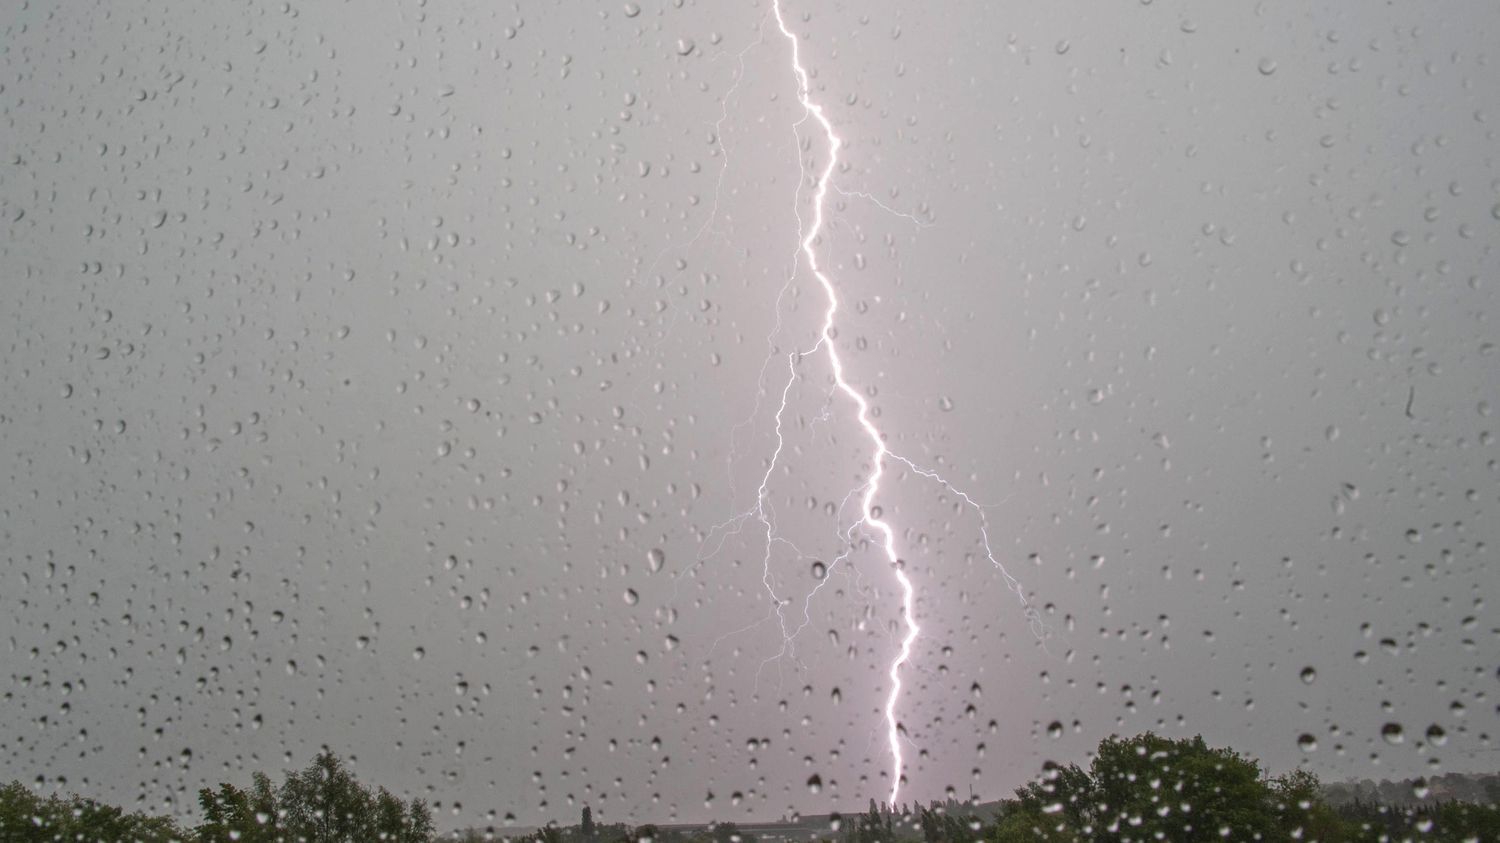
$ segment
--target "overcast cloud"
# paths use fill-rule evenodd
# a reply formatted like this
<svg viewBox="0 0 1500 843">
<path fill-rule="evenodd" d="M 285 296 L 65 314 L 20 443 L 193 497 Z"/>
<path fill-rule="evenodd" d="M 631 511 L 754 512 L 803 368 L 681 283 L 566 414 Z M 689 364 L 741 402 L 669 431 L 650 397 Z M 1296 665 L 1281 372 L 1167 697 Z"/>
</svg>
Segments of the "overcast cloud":
<svg viewBox="0 0 1500 843">
<path fill-rule="evenodd" d="M 807 626 L 785 652 L 765 583 L 766 533 L 749 511 L 775 446 L 774 416 L 792 350 L 813 348 L 826 300 L 795 252 L 826 146 L 798 105 L 789 49 L 762 2 L 168 2 L 25 3 L 6 13 L 0 47 L 0 351 L 0 776 L 189 815 L 198 786 L 301 766 L 324 745 L 351 757 L 360 777 L 440 803 L 440 826 L 574 819 L 586 801 L 604 821 L 771 818 L 793 810 L 859 809 L 891 787 L 881 708 L 901 628 L 893 572 L 867 543 L 836 564 L 870 452 L 821 355 L 800 358 L 766 499 L 778 516 L 769 580 Z M 1050 759 L 1077 763 L 1109 733 L 1193 734 L 1332 779 L 1494 770 L 1497 456 L 1496 252 L 1500 223 L 1495 3 L 787 2 L 818 100 L 846 142 L 819 254 L 842 296 L 836 344 L 894 451 L 949 478 L 982 505 L 993 547 L 1047 627 L 1039 638 L 983 551 L 977 510 L 896 463 L 878 501 L 917 589 L 919 637 L 898 711 L 909 736 L 906 798 L 1005 797 Z"/>
</svg>

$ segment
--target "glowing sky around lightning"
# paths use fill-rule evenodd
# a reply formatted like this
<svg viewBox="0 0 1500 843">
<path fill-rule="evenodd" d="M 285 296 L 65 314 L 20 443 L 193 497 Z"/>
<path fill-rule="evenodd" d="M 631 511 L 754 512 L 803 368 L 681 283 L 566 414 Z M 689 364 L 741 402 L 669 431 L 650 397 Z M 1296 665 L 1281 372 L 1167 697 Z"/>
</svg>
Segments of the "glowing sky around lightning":
<svg viewBox="0 0 1500 843">
<path fill-rule="evenodd" d="M 809 73 L 802 60 L 800 39 L 788 24 L 780 0 L 775 0 L 771 9 L 778 28 L 788 44 L 790 69 L 797 85 L 797 102 L 821 132 L 826 159 L 812 176 L 811 219 L 805 221 L 798 209 L 799 254 L 827 299 L 816 343 L 810 348 L 789 353 L 786 378 L 775 415 L 776 445 L 759 484 L 753 513 L 765 530 L 762 582 L 770 598 L 782 637 L 782 648 L 767 662 L 792 654 L 795 640 L 809 622 L 808 607 L 827 577 L 804 598 L 801 624 L 790 628 L 784 609 L 788 602 L 776 589 L 772 567 L 772 548 L 781 540 L 768 505 L 769 485 L 783 455 L 783 421 L 791 388 L 797 377 L 796 363 L 801 357 L 820 353 L 826 358 L 836 391 L 853 405 L 852 421 L 868 441 L 869 477 L 844 499 L 857 498 L 859 517 L 841 534 L 850 541 L 861 527 L 871 531 L 900 590 L 900 612 L 904 630 L 886 671 L 890 682 L 883 707 L 891 771 L 890 804 L 896 804 L 904 777 L 903 730 L 898 713 L 903 687 L 901 675 L 921 630 L 914 617 L 915 589 L 896 547 L 896 531 L 876 507 L 889 461 L 900 462 L 916 474 L 950 489 L 979 516 L 980 530 L 987 559 L 999 572 L 1009 590 L 1016 596 L 1034 634 L 1041 638 L 1045 632 L 1037 612 L 1031 607 L 1018 581 L 1011 576 L 991 549 L 983 508 L 937 473 L 917 465 L 887 448 L 885 433 L 873 421 L 870 403 L 852 383 L 834 337 L 841 302 L 838 288 L 821 263 L 816 248 L 825 226 L 828 199 L 844 142 L 822 105 L 814 99 Z M 845 192 L 866 198 L 883 210 L 920 224 L 918 219 L 890 208 L 867 193 Z M 846 559 L 851 551 L 845 549 L 834 561 L 835 566 Z M 802 162 L 801 182 L 808 179 L 806 164 Z M 752 513 L 744 513 L 732 523 L 742 521 Z M 848 415 L 834 411 L 836 417 Z"/>
<path fill-rule="evenodd" d="M 823 228 L 826 199 L 832 174 L 838 162 L 838 152 L 842 142 L 822 108 L 812 100 L 808 73 L 802 63 L 798 38 L 787 26 L 780 0 L 775 0 L 773 8 L 778 27 L 791 45 L 791 61 L 798 83 L 798 99 L 824 132 L 828 145 L 827 162 L 817 177 L 813 201 L 813 219 L 803 235 L 801 246 L 809 267 L 829 299 L 817 346 L 826 352 L 838 389 L 857 406 L 856 420 L 871 443 L 872 472 L 861 495 L 862 522 L 876 530 L 880 537 L 880 545 L 901 587 L 902 597 L 901 613 L 906 629 L 901 641 L 900 651 L 890 664 L 889 675 L 892 684 L 885 706 L 889 746 L 892 756 L 892 787 L 890 801 L 894 805 L 899 794 L 903 765 L 903 759 L 896 708 L 901 692 L 900 669 L 910 656 L 913 643 L 920 631 L 912 616 L 913 585 L 901 566 L 897 553 L 893 528 L 874 513 L 874 500 L 879 493 L 887 452 L 883 435 L 870 419 L 868 401 L 846 380 L 843 362 L 831 334 L 840 304 L 837 289 L 819 264 L 814 245 Z"/>
<path fill-rule="evenodd" d="M 838 292 L 817 263 L 817 250 L 812 248 L 823 226 L 823 206 L 828 195 L 828 180 L 838 163 L 838 147 L 843 144 L 820 106 L 811 101 L 811 88 L 796 37 L 786 25 L 779 0 L 774 1 L 775 22 L 792 47 L 792 67 L 796 74 L 796 97 L 822 128 L 828 140 L 828 159 L 819 175 L 813 195 L 813 221 L 802 238 L 802 254 L 807 255 L 807 265 L 829 298 L 817 346 L 826 351 L 838 388 L 858 408 L 855 418 L 871 445 L 870 461 L 871 473 L 859 501 L 862 520 L 880 533 L 880 546 L 901 585 L 901 618 L 906 624 L 906 634 L 901 635 L 901 649 L 891 662 L 891 690 L 885 701 L 885 718 L 891 752 L 891 805 L 901 791 L 901 740 L 895 713 L 895 704 L 901 695 L 901 667 L 912 654 L 912 644 L 920 630 L 912 618 L 912 582 L 903 570 L 895 552 L 895 531 L 874 512 L 874 497 L 880 493 L 880 478 L 885 472 L 885 439 L 870 419 L 870 404 L 844 379 L 844 367 L 830 333 L 838 310 Z"/>
</svg>

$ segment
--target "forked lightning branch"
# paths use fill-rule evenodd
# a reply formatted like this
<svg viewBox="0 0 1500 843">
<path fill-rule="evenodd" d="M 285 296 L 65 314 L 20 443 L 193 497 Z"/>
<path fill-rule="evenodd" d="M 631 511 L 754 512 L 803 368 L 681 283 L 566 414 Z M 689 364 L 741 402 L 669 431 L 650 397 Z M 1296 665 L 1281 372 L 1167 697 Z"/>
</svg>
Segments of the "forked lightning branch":
<svg viewBox="0 0 1500 843">
<path fill-rule="evenodd" d="M 1040 639 L 1045 632 L 1038 613 L 1031 606 L 1018 582 L 992 552 L 984 508 L 939 475 L 889 450 L 886 436 L 875 423 L 868 399 L 855 387 L 834 338 L 840 310 L 840 291 L 820 260 L 817 247 L 825 225 L 828 196 L 844 144 L 823 106 L 815 98 L 808 70 L 802 60 L 801 38 L 788 24 L 781 0 L 773 0 L 772 11 L 777 26 L 789 46 L 789 68 L 797 87 L 797 101 L 805 117 L 790 126 L 794 133 L 809 119 L 821 132 L 826 158 L 813 172 L 799 154 L 799 188 L 793 200 L 799 235 L 799 259 L 786 284 L 794 282 L 798 269 L 804 265 L 826 297 L 820 329 L 811 347 L 789 351 L 774 420 L 775 445 L 757 489 L 755 505 L 714 529 L 736 531 L 753 518 L 765 532 L 762 580 L 782 636 L 782 647 L 768 662 L 793 653 L 795 640 L 809 623 L 810 603 L 839 566 L 859 547 L 857 535 L 873 539 L 899 589 L 902 632 L 898 649 L 891 656 L 887 670 L 890 683 L 883 708 L 891 771 L 890 803 L 896 803 L 905 780 L 904 737 L 899 711 L 903 691 L 902 676 L 921 630 L 913 613 L 916 589 L 899 555 L 895 529 L 882 515 L 877 503 L 888 468 L 895 463 L 950 490 L 978 515 L 980 537 L 986 556 L 1015 595 L 1032 630 Z M 839 532 L 844 543 L 819 582 L 803 599 L 801 622 L 793 626 L 785 611 L 791 601 L 778 592 L 772 553 L 778 544 L 796 545 L 779 535 L 770 499 L 773 474 L 781 466 L 784 454 L 783 420 L 797 375 L 799 359 L 822 354 L 831 371 L 836 399 L 829 410 L 830 420 L 855 426 L 868 442 L 868 478 L 844 496 L 845 503 L 857 499 L 859 516 Z M 811 182 L 811 220 L 804 219 L 796 203 L 801 197 L 801 186 Z M 777 323 L 779 327 L 781 296 L 777 297 Z"/>
</svg>

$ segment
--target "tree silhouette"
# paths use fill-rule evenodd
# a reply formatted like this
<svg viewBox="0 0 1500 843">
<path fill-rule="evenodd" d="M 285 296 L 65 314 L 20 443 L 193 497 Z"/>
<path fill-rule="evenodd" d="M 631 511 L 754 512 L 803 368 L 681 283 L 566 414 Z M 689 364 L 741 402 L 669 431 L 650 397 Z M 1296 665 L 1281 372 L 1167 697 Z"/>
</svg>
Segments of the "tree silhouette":
<svg viewBox="0 0 1500 843">
<path fill-rule="evenodd" d="M 244 792 L 225 782 L 215 791 L 205 788 L 198 794 L 205 821 L 196 829 L 201 843 L 277 843 L 288 839 L 308 843 L 364 843 L 369 840 L 390 843 L 430 843 L 435 833 L 429 808 L 418 798 L 405 803 L 383 788 L 373 791 L 360 783 L 335 754 L 326 751 L 318 755 L 306 769 L 288 774 L 280 788 L 273 790 L 269 778 L 257 772 L 252 788 Z"/>
<path fill-rule="evenodd" d="M 223 782 L 217 792 L 206 788 L 199 791 L 199 803 L 206 821 L 198 827 L 199 840 L 203 843 L 275 843 L 280 837 L 277 801 L 269 777 L 257 771 L 253 777 L 252 789 L 243 791 Z"/>
<path fill-rule="evenodd" d="M 16 780 L 0 788 L 0 839 L 10 843 L 41 843 L 53 841 L 138 841 L 142 843 L 164 843 L 186 839 L 184 835 L 169 818 L 126 812 L 120 808 L 77 796 L 41 798 Z"/>
<path fill-rule="evenodd" d="M 1180 741 L 1146 733 L 1125 740 L 1114 736 L 1101 742 L 1088 772 L 1075 765 L 1049 767 L 1042 780 L 1018 790 L 1015 807 L 993 828 L 991 838 L 999 843 L 1022 840 L 1097 841 L 1104 843 L 1136 843 L 1159 840 L 1282 839 L 1290 827 L 1306 823 L 1313 802 L 1303 799 L 1307 779 L 1288 779 L 1282 799 L 1262 774 L 1258 763 L 1232 750 L 1208 747 L 1200 736 Z"/>
</svg>

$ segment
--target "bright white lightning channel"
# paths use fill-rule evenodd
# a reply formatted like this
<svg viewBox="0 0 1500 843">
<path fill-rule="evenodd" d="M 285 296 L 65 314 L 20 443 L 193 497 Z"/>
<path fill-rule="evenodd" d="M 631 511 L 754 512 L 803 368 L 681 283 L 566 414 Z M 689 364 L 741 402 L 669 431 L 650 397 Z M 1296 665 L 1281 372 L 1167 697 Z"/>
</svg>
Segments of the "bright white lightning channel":
<svg viewBox="0 0 1500 843">
<path fill-rule="evenodd" d="M 801 249 L 811 271 L 825 291 L 828 302 L 817 346 L 826 350 L 837 388 L 856 404 L 857 420 L 872 444 L 872 473 L 863 490 L 860 522 L 874 528 L 881 535 L 881 545 L 902 589 L 902 616 L 906 629 L 899 652 L 891 663 L 888 674 L 892 684 L 885 706 L 889 746 L 892 756 L 892 785 L 890 802 L 895 805 L 899 794 L 904 764 L 898 724 L 895 711 L 901 690 L 900 668 L 909 660 L 913 644 L 920 631 L 912 616 L 914 589 L 897 556 L 894 530 L 873 510 L 873 502 L 879 490 L 888 451 L 883 436 L 870 419 L 868 401 L 846 380 L 843 363 L 831 334 L 839 304 L 836 288 L 820 267 L 814 245 L 824 223 L 825 201 L 842 142 L 821 106 L 812 100 L 809 74 L 801 62 L 798 37 L 787 27 L 780 0 L 773 0 L 773 10 L 778 26 L 791 45 L 792 66 L 798 82 L 798 100 L 807 113 L 822 127 L 829 146 L 828 161 L 817 178 L 813 202 L 813 220 L 801 239 Z M 783 391 L 782 406 L 777 415 L 778 441 L 780 436 L 781 411 L 785 409 L 786 395 Z M 758 504 L 766 498 L 766 483 L 764 479 L 759 491 Z"/>
<path fill-rule="evenodd" d="M 941 475 L 891 451 L 870 416 L 870 404 L 849 382 L 832 334 L 840 304 L 837 289 L 821 267 L 814 246 L 824 227 L 826 198 L 830 188 L 842 194 L 868 199 L 884 210 L 927 228 L 927 222 L 889 208 L 869 194 L 841 190 L 831 183 L 843 142 L 822 108 L 811 97 L 810 76 L 801 61 L 798 37 L 787 27 L 780 0 L 772 0 L 772 11 L 780 30 L 791 46 L 791 67 L 798 84 L 797 100 L 804 110 L 822 129 L 829 147 L 828 159 L 814 181 L 812 224 L 805 226 L 799 209 L 795 211 L 801 237 L 797 253 L 803 257 L 826 295 L 827 304 L 817 342 L 806 351 L 794 350 L 788 356 L 787 379 L 781 389 L 774 430 L 776 445 L 759 484 L 754 507 L 709 530 L 709 536 L 718 535 L 719 541 L 689 569 L 674 576 L 674 600 L 678 581 L 718 552 L 726 537 L 739 532 L 751 517 L 765 529 L 766 539 L 762 581 L 773 607 L 764 620 L 720 637 L 713 645 L 775 617 L 781 628 L 781 651 L 763 661 L 761 667 L 788 655 L 795 659 L 795 640 L 810 623 L 810 602 L 832 576 L 835 567 L 854 551 L 854 533 L 865 525 L 873 529 L 901 588 L 901 613 L 905 628 L 900 648 L 887 669 L 891 684 L 884 710 L 892 766 L 891 805 L 896 804 L 903 780 L 902 730 L 895 711 L 902 692 L 901 669 L 911 659 L 913 646 L 921 630 L 912 616 L 915 590 L 896 551 L 895 532 L 874 507 L 888 459 L 901 463 L 915 474 L 949 489 L 979 516 L 980 536 L 986 558 L 1001 575 L 1008 590 L 1016 595 L 1033 634 L 1044 643 L 1047 631 L 1020 584 L 996 557 L 991 547 L 984 507 Z M 797 372 L 798 359 L 825 350 L 835 382 L 835 391 L 848 397 L 855 404 L 857 421 L 870 442 L 871 475 L 866 482 L 847 493 L 838 513 L 857 495 L 861 506 L 860 516 L 845 530 L 837 531 L 846 548 L 830 563 L 821 581 L 804 597 L 801 624 L 790 630 L 784 608 L 792 602 L 778 593 L 771 566 L 775 546 L 786 545 L 801 559 L 811 558 L 778 532 L 768 489 L 784 449 L 783 420 Z M 775 335 L 780 328 L 781 301 L 795 276 L 795 268 L 777 298 Z M 798 151 L 803 181 L 808 177 Z M 819 418 L 826 419 L 831 409 L 826 406 Z M 731 92 L 743 77 L 743 66 Z"/>
</svg>

